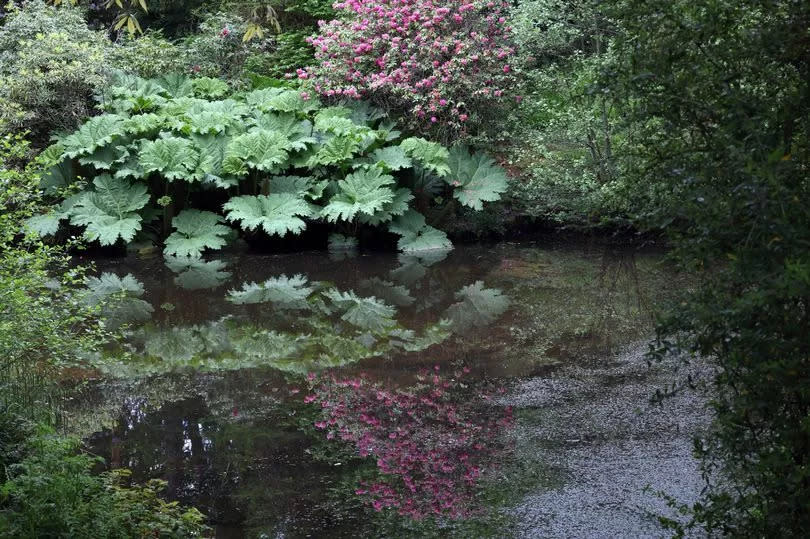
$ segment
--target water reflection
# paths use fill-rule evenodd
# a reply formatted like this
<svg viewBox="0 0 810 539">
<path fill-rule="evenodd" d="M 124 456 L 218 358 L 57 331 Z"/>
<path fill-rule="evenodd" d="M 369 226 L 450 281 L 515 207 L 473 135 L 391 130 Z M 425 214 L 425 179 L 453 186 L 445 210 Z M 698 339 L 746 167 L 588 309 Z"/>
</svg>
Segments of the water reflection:
<svg viewBox="0 0 810 539">
<path fill-rule="evenodd" d="M 125 345 L 105 355 L 106 378 L 88 387 L 73 411 L 77 432 L 88 435 L 95 452 L 109 459 L 113 466 L 131 467 L 137 480 L 160 476 L 169 481 L 171 497 L 199 506 L 217 527 L 217 536 L 401 536 L 405 529 L 447 530 L 448 521 L 478 518 L 483 512 L 480 491 L 509 459 L 504 437 L 512 422 L 508 411 L 487 401 L 495 379 L 501 384 L 562 361 L 580 361 L 599 356 L 646 335 L 651 328 L 652 306 L 663 300 L 675 281 L 656 256 L 589 247 L 549 249 L 500 246 L 455 249 L 451 252 L 365 256 L 353 250 L 273 256 L 240 255 L 221 260 L 128 258 L 104 264 L 97 278 L 88 282 L 96 301 L 103 301 L 112 325 L 128 324 Z"/>
<path fill-rule="evenodd" d="M 167 315 L 165 320 L 145 323 L 158 308 L 185 317 L 190 303 L 165 302 L 155 306 L 143 300 L 144 285 L 130 273 L 122 276 L 107 271 L 87 282 L 94 298 L 106 298 L 109 322 L 117 326 L 125 322 L 133 325 L 127 340 L 128 356 L 112 349 L 107 355 L 107 372 L 116 376 L 154 374 L 181 369 L 230 369 L 270 367 L 286 372 L 304 374 L 311 371 L 347 365 L 366 359 L 421 351 L 444 341 L 453 333 L 465 334 L 475 328 L 489 325 L 507 310 L 509 302 L 499 289 L 486 288 L 482 280 L 463 286 L 455 292 L 452 304 L 434 314 L 427 312 L 445 298 L 433 292 L 415 296 L 411 289 L 419 289 L 428 274 L 428 267 L 444 259 L 447 252 L 437 252 L 427 256 L 399 256 L 399 264 L 387 276 L 400 282 L 384 280 L 376 276 L 358 280 L 356 289 L 342 289 L 330 282 L 312 280 L 302 273 L 274 275 L 261 281 L 248 280 L 226 291 L 204 289 L 221 287 L 230 276 L 225 262 L 169 258 L 166 266 L 177 275 L 171 280 L 175 286 L 203 297 L 227 312 L 219 318 L 189 325 Z M 406 325 L 402 320 L 402 309 L 423 313 L 419 320 Z"/>
</svg>

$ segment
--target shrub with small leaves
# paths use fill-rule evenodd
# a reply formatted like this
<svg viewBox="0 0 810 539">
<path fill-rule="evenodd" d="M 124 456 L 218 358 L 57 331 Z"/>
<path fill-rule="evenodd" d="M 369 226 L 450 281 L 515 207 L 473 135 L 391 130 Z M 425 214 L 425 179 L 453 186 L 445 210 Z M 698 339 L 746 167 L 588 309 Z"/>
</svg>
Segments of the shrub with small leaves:
<svg viewBox="0 0 810 539">
<path fill-rule="evenodd" d="M 408 127 L 447 140 L 484 129 L 496 129 L 503 109 L 514 102 L 517 83 L 513 70 L 516 51 L 510 37 L 511 29 L 506 22 L 508 4 L 501 0 L 471 0 L 463 2 L 444 0 L 348 0 L 334 4 L 341 18 L 320 24 L 320 34 L 310 39 L 319 63 L 310 69 L 298 71 L 298 78 L 312 80 L 314 88 L 320 95 L 368 99 L 411 120 Z"/>
</svg>

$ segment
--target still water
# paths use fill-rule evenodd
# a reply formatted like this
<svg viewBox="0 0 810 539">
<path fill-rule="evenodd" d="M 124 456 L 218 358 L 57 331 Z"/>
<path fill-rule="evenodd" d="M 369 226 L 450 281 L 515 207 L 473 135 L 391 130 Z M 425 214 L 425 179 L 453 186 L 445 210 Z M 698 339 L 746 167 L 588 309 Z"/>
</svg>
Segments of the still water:
<svg viewBox="0 0 810 539">
<path fill-rule="evenodd" d="M 165 479 L 168 497 L 197 507 L 207 515 L 217 537 L 298 537 L 502 535 L 508 525 L 500 508 L 514 502 L 505 494 L 518 488 L 509 482 L 521 465 L 509 435 L 518 418 L 498 400 L 517 380 L 543 375 L 565 362 L 593 363 L 650 333 L 654 312 L 678 282 L 657 253 L 630 251 L 596 243 L 556 244 L 545 242 L 466 247 L 417 255 L 343 252 L 318 252 L 274 255 L 236 254 L 216 260 L 194 261 L 133 256 L 101 263 L 89 286 L 98 299 L 106 299 L 109 324 L 124 328 L 125 342 L 96 359 L 104 366 L 75 400 L 69 422 L 112 467 L 129 467 L 137 480 Z"/>
</svg>

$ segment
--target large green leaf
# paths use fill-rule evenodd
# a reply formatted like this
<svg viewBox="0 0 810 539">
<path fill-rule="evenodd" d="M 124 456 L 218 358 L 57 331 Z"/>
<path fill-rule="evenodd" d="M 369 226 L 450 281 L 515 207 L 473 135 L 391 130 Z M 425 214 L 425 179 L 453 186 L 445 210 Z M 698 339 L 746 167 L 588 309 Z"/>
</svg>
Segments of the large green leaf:
<svg viewBox="0 0 810 539">
<path fill-rule="evenodd" d="M 355 136 L 333 136 L 320 146 L 314 154 L 308 159 L 307 166 L 313 167 L 320 165 L 326 166 L 338 164 L 352 159 L 354 155 L 360 151 L 360 143 Z"/>
<path fill-rule="evenodd" d="M 400 145 L 376 149 L 369 157 L 368 161 L 373 164 L 381 165 L 386 169 L 392 171 L 409 168 L 413 165 L 411 158 L 406 155 L 405 151 Z"/>
<path fill-rule="evenodd" d="M 253 196 L 247 195 L 233 198 L 223 206 L 227 213 L 227 221 L 241 221 L 241 228 L 248 230 L 254 230 L 259 227 L 269 234 L 282 236 L 288 232 L 297 234 L 304 230 L 307 224 L 301 218 L 316 216 L 308 203 L 297 195 L 289 193 L 277 193 L 267 196 L 263 195 Z"/>
<path fill-rule="evenodd" d="M 221 224 L 223 221 L 222 217 L 211 212 L 190 209 L 184 210 L 172 219 L 172 224 L 175 230 L 166 240 L 164 254 L 169 255 L 199 257 L 205 248 L 218 249 L 226 244 L 225 236 L 230 232 L 230 228 Z"/>
<path fill-rule="evenodd" d="M 444 179 L 455 188 L 453 196 L 463 204 L 477 210 L 483 210 L 483 202 L 492 202 L 500 199 L 500 195 L 507 190 L 507 178 L 503 169 L 496 164 L 494 160 L 482 153 L 471 154 L 465 146 L 454 146 L 450 152 L 450 174 Z"/>
<path fill-rule="evenodd" d="M 359 212 L 371 216 L 383 209 L 386 204 L 394 201 L 394 193 L 389 186 L 395 183 L 392 176 L 383 173 L 381 169 L 376 167 L 369 170 L 360 170 L 348 175 L 345 179 L 338 182 L 339 192 L 331 198 L 327 206 L 323 208 L 321 215 L 331 222 L 335 222 L 341 219 L 351 221 Z"/>
<path fill-rule="evenodd" d="M 410 209 L 401 216 L 395 219 L 389 226 L 389 231 L 393 233 L 402 236 L 398 242 L 398 248 L 404 252 L 408 252 L 439 249 L 448 249 L 452 248 L 452 244 L 445 233 L 426 224 L 424 216 L 414 210 Z"/>
<path fill-rule="evenodd" d="M 24 224 L 25 228 L 41 236 L 55 235 L 62 221 L 70 218 L 71 212 L 73 208 L 82 198 L 85 194 L 77 194 L 69 197 L 57 206 L 50 208 L 48 212 L 43 214 L 35 215 L 27 219 Z"/>
<path fill-rule="evenodd" d="M 105 175 L 100 175 L 94 181 L 95 190 L 84 195 L 71 211 L 71 224 L 86 226 L 85 237 L 91 241 L 97 240 L 103 245 L 112 245 L 120 238 L 127 242 L 131 241 L 141 226 L 142 217 L 137 213 L 150 201 L 146 186 L 142 184 L 131 184 L 126 180 Z"/>
<path fill-rule="evenodd" d="M 115 138 L 124 135 L 124 117 L 112 113 L 93 117 L 88 120 L 75 132 L 63 138 L 60 142 L 64 149 L 64 155 L 70 158 L 91 154 L 97 149 L 111 143 Z"/>
<path fill-rule="evenodd" d="M 449 152 L 445 147 L 437 143 L 416 137 L 411 137 L 402 141 L 400 146 L 407 155 L 421 163 L 423 167 L 442 177 L 450 173 L 449 160 Z"/>
<path fill-rule="evenodd" d="M 396 216 L 404 214 L 409 208 L 409 202 L 414 198 L 410 189 L 406 188 L 400 188 L 395 191 L 393 199 L 389 202 L 385 203 L 381 210 L 371 215 L 363 213 L 358 214 L 358 221 L 375 226 L 390 221 Z"/>
<path fill-rule="evenodd" d="M 288 153 L 292 149 L 291 142 L 283 134 L 272 131 L 261 130 L 247 133 L 233 138 L 227 149 L 223 166 L 225 172 L 242 175 L 246 173 L 246 167 L 254 168 L 261 171 L 272 172 L 281 170 L 288 157 Z"/>
<path fill-rule="evenodd" d="M 291 176 L 273 176 L 269 182 L 269 189 L 271 193 L 292 193 L 302 197 L 306 196 L 315 199 L 319 198 L 328 184 L 327 180 L 318 181 L 317 179 L 311 177 Z"/>
<path fill-rule="evenodd" d="M 157 172 L 169 180 L 180 179 L 190 181 L 194 179 L 193 171 L 195 170 L 199 156 L 191 141 L 185 138 L 173 137 L 166 137 L 144 143 L 139 156 L 139 164 L 146 173 Z"/>
</svg>

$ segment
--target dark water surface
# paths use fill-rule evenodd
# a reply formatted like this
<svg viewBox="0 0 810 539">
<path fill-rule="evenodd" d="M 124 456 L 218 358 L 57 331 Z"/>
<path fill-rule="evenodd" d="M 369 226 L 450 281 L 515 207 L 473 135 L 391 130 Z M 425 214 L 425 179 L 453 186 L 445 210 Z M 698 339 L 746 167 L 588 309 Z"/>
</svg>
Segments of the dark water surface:
<svg viewBox="0 0 810 539">
<path fill-rule="evenodd" d="M 517 380 L 543 375 L 562 363 L 596 361 L 651 332 L 653 310 L 680 284 L 657 255 L 596 244 L 562 245 L 528 243 L 467 247 L 422 255 L 333 253 L 241 254 L 203 263 L 132 256 L 99 264 L 98 279 L 89 284 L 99 298 L 117 298 L 107 310 L 111 325 L 127 324 L 125 345 L 105 354 L 98 378 L 83 391 L 72 410 L 72 425 L 112 467 L 131 467 L 137 480 L 165 478 L 170 498 L 194 505 L 207 515 L 218 537 L 298 537 L 503 535 L 506 524 L 497 506 L 508 503 L 510 469 L 518 466 L 508 436 L 516 420 L 509 409 L 494 403 Z"/>
</svg>

